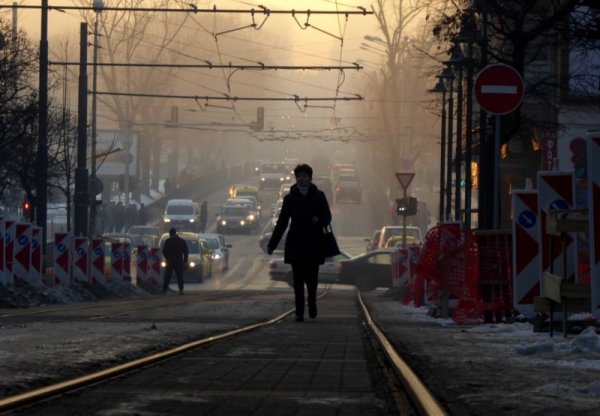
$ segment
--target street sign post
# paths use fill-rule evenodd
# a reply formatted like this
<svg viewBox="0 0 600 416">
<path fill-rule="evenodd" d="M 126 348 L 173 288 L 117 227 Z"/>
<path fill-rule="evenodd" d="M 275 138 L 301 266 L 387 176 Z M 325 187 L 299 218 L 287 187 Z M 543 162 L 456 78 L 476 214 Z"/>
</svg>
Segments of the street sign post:
<svg viewBox="0 0 600 416">
<path fill-rule="evenodd" d="M 477 74 L 474 82 L 475 96 L 480 106 L 487 112 L 495 116 L 494 165 L 493 210 L 493 228 L 498 229 L 500 224 L 499 213 L 499 155 L 500 151 L 501 115 L 509 114 L 517 109 L 521 104 L 524 98 L 524 90 L 525 88 L 523 79 L 517 70 L 509 65 L 501 64 L 493 64 L 486 67 Z"/>
<path fill-rule="evenodd" d="M 407 200 L 407 189 L 412 181 L 416 173 L 408 172 L 396 172 L 395 175 L 400 184 L 403 189 L 403 196 L 405 203 Z M 406 230 L 407 222 L 406 215 L 403 215 L 403 225 L 402 244 L 403 248 L 406 248 Z"/>
</svg>

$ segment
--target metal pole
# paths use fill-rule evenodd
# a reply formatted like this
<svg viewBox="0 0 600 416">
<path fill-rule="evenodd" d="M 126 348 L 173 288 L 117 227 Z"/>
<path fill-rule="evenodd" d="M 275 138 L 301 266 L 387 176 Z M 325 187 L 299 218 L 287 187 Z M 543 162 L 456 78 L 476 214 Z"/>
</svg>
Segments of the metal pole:
<svg viewBox="0 0 600 416">
<path fill-rule="evenodd" d="M 473 45 L 471 41 L 468 42 L 467 64 L 466 107 L 466 126 L 465 175 L 465 217 L 464 224 L 467 231 L 471 229 L 472 215 L 472 168 L 473 124 L 473 72 L 474 70 L 472 62 L 473 49 Z"/>
<path fill-rule="evenodd" d="M 500 170 L 499 166 L 500 152 L 501 126 L 501 116 L 496 114 L 495 119 L 494 151 L 494 166 L 493 203 L 493 229 L 495 230 L 499 229 L 499 186 Z"/>
<path fill-rule="evenodd" d="M 452 196 L 452 158 L 453 136 L 453 121 L 454 116 L 453 109 L 453 79 L 449 79 L 450 83 L 448 105 L 448 109 L 447 120 L 448 124 L 447 145 L 447 163 L 446 167 L 447 171 L 446 176 L 446 207 L 444 220 L 451 220 Z"/>
<path fill-rule="evenodd" d="M 406 232 L 407 222 L 406 209 L 403 216 L 403 222 L 402 243 L 402 247 L 406 249 Z M 408 208 L 407 191 L 406 187 L 404 187 L 403 190 L 403 195 L 405 207 Z"/>
<path fill-rule="evenodd" d="M 97 192 L 96 187 L 97 175 L 96 177 L 97 163 L 97 97 L 96 93 L 97 89 L 97 72 L 98 28 L 98 12 L 96 12 L 96 17 L 94 25 L 93 61 L 92 86 L 92 112 L 91 135 L 91 170 L 90 209 L 90 225 L 89 232 L 90 236 L 96 235 L 96 198 Z"/>
<path fill-rule="evenodd" d="M 75 198 L 74 227 L 74 236 L 80 236 L 87 235 L 88 205 L 88 172 L 86 168 L 87 158 L 87 90 L 88 86 L 87 73 L 87 40 L 88 28 L 87 23 L 82 22 L 80 26 L 80 69 L 79 80 L 78 103 L 78 130 L 77 153 L 77 166 L 75 174 Z"/>
<path fill-rule="evenodd" d="M 48 123 L 48 20 L 48 0 L 42 0 L 41 5 L 41 29 L 40 52 L 39 81 L 39 127 L 36 172 L 36 224 L 42 228 L 42 247 L 45 247 L 47 223 L 47 176 L 48 162 L 47 145 Z"/>
<path fill-rule="evenodd" d="M 446 155 L 445 157 L 446 145 L 446 94 L 445 89 L 442 93 L 442 104 L 441 127 L 441 146 L 440 153 L 441 151 L 440 160 L 440 185 L 439 208 L 439 221 L 440 223 L 444 222 L 445 193 L 445 163 Z"/>
<path fill-rule="evenodd" d="M 457 136 L 456 144 L 455 167 L 455 220 L 460 222 L 462 221 L 461 204 L 461 196 L 462 191 L 461 186 L 462 151 L 462 120 L 463 114 L 462 110 L 463 104 L 463 67 L 461 63 L 458 67 L 457 102 L 457 119 L 456 138 Z"/>
</svg>

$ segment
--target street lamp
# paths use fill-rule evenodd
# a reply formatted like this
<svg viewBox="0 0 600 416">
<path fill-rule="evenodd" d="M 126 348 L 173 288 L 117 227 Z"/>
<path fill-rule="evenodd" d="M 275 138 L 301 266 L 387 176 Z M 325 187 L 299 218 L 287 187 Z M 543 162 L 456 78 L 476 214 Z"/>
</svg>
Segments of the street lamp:
<svg viewBox="0 0 600 416">
<path fill-rule="evenodd" d="M 454 82 L 455 76 L 451 66 L 446 66 L 440 77 L 447 85 L 449 96 L 448 94 L 447 131 L 447 151 L 446 174 L 446 190 L 445 220 L 449 220 L 451 217 L 452 189 L 452 157 L 453 135 L 453 125 L 454 113 L 453 104 Z"/>
<path fill-rule="evenodd" d="M 91 135 L 91 151 L 90 200 L 91 204 L 90 211 L 89 233 L 92 237 L 96 232 L 96 210 L 97 178 L 96 174 L 97 154 L 97 104 L 97 75 L 98 41 L 98 20 L 99 14 L 104 8 L 103 0 L 94 0 L 93 5 L 95 13 L 93 52 L 92 94 L 92 112 Z"/>
<path fill-rule="evenodd" d="M 459 46 L 455 44 L 451 49 L 451 55 L 449 60 L 445 62 L 447 64 L 456 68 L 458 73 L 457 88 L 457 119 L 456 134 L 457 138 L 456 143 L 455 168 L 455 221 L 462 221 L 461 204 L 461 178 L 462 156 L 463 134 L 462 135 L 463 101 L 463 66 L 465 63 L 466 59 Z"/>
<path fill-rule="evenodd" d="M 446 124 L 446 94 L 447 90 L 444 82 L 440 76 L 438 76 L 438 81 L 435 87 L 430 92 L 442 94 L 441 128 L 441 135 L 440 142 L 441 146 L 440 153 L 440 184 L 439 207 L 439 212 L 438 219 L 441 224 L 444 220 L 444 211 L 445 185 L 444 186 L 445 169 Z"/>
</svg>

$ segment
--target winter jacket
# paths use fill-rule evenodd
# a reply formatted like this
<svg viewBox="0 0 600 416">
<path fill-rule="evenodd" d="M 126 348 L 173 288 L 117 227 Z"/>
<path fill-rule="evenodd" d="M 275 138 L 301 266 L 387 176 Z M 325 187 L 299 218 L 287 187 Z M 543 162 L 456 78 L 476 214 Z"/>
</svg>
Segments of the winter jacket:
<svg viewBox="0 0 600 416">
<path fill-rule="evenodd" d="M 168 238 L 165 242 L 163 246 L 162 252 L 167 264 L 172 265 L 177 265 L 187 263 L 189 253 L 187 243 L 183 239 L 176 235 Z"/>
<path fill-rule="evenodd" d="M 284 262 L 289 264 L 299 262 L 316 262 L 323 265 L 325 257 L 322 253 L 323 227 L 330 224 L 332 218 L 328 203 L 324 193 L 311 183 L 307 194 L 303 195 L 296 185 L 292 185 L 289 193 L 284 197 L 281 211 L 268 244 L 269 251 L 275 249 L 289 224 L 289 230 L 285 241 L 284 254 Z M 310 221 L 314 215 L 319 219 L 315 225 Z"/>
</svg>

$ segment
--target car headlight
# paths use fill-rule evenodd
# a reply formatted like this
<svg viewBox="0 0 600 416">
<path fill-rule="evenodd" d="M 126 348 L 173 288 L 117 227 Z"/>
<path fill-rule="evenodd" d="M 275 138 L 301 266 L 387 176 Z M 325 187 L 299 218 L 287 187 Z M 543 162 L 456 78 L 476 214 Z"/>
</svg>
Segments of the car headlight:
<svg viewBox="0 0 600 416">
<path fill-rule="evenodd" d="M 190 262 L 189 265 L 190 268 L 194 268 L 196 265 L 196 263 L 194 262 Z"/>
<path fill-rule="evenodd" d="M 243 225 L 241 226 L 245 225 L 246 222 L 244 220 L 240 220 L 240 225 Z"/>
<path fill-rule="evenodd" d="M 166 267 L 166 262 L 165 261 L 161 261 L 161 267 L 164 267 L 162 268 Z"/>
<path fill-rule="evenodd" d="M 195 222 L 195 218 L 194 220 L 193 218 L 189 220 L 190 223 L 194 223 Z"/>
<path fill-rule="evenodd" d="M 166 223 L 170 223 L 171 221 L 171 219 L 169 218 L 165 218 L 162 220 Z"/>
<path fill-rule="evenodd" d="M 267 179 L 265 177 L 261 177 L 260 179 L 261 181 L 265 181 Z"/>
<path fill-rule="evenodd" d="M 285 179 L 288 181 L 292 178 L 288 175 L 288 177 L 287 175 Z"/>
<path fill-rule="evenodd" d="M 222 258 L 223 256 L 219 253 L 214 253 L 213 252 L 212 257 L 214 260 L 218 260 Z"/>
<path fill-rule="evenodd" d="M 280 179 L 281 183 L 282 182 L 286 179 L 282 177 Z"/>
<path fill-rule="evenodd" d="M 220 224 L 221 222 L 221 226 L 222 224 L 223 226 L 227 225 L 227 221 L 225 220 L 221 220 Z"/>
<path fill-rule="evenodd" d="M 248 215 L 248 219 L 249 221 L 253 221 L 255 218 L 255 216 L 253 214 L 249 214 L 251 215 Z"/>
</svg>

